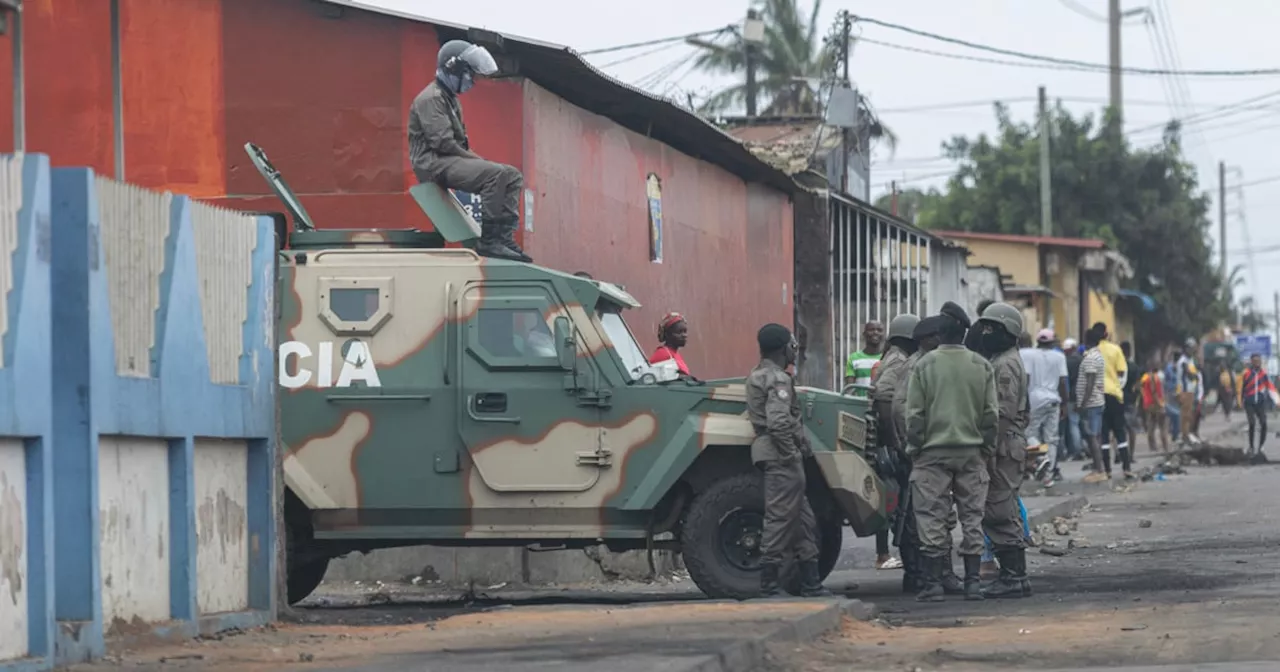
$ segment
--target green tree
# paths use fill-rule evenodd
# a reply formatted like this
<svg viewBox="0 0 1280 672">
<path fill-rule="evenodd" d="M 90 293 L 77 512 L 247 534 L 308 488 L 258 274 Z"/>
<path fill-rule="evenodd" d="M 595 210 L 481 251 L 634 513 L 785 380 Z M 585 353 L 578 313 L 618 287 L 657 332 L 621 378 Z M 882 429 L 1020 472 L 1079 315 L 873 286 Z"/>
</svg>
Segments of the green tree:
<svg viewBox="0 0 1280 672">
<path fill-rule="evenodd" d="M 1131 260 L 1135 273 L 1132 285 L 1157 300 L 1158 310 L 1137 320 L 1137 338 L 1152 348 L 1189 336 L 1199 337 L 1230 317 L 1230 303 L 1207 243 L 1209 202 L 1198 186 L 1194 168 L 1184 160 L 1180 147 L 1180 129 L 1176 122 L 1167 128 L 1162 142 L 1153 148 L 1133 148 L 1118 133 L 1114 117 L 1107 115 L 1099 124 L 1090 114 L 1076 119 L 1058 103 L 1050 112 L 1053 233 L 1060 236 L 1101 238 Z M 929 204 L 918 220 L 923 227 L 1034 235 L 1040 230 L 1039 142 L 1034 123 L 1013 121 L 1004 105 L 995 106 L 998 128 L 994 136 L 956 137 L 943 144 L 945 154 L 961 163 L 942 196 Z"/>
<path fill-rule="evenodd" d="M 799 7 L 796 0 L 753 0 L 765 24 L 764 42 L 756 52 L 757 97 L 767 101 L 762 116 L 804 116 L 822 114 L 824 105 L 819 93 L 820 83 L 834 76 L 836 50 L 823 39 L 818 22 L 822 1 L 816 0 L 808 15 Z M 697 68 L 710 73 L 740 76 L 744 79 L 710 96 L 698 109 L 702 114 L 715 114 L 746 104 L 745 49 L 741 34 L 736 34 L 725 44 L 693 39 L 688 41 L 704 50 L 694 62 Z M 880 122 L 867 98 L 859 96 L 860 118 L 866 120 L 864 128 L 858 129 L 857 136 L 882 141 L 892 150 L 898 142 L 894 133 Z"/>
</svg>

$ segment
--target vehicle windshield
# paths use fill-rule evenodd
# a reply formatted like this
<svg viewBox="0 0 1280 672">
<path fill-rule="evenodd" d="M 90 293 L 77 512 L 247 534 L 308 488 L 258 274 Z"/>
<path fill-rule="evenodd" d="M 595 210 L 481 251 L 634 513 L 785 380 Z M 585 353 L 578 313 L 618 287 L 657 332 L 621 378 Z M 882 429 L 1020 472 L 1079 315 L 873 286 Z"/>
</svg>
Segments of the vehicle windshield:
<svg viewBox="0 0 1280 672">
<path fill-rule="evenodd" d="M 633 380 L 637 380 L 645 373 L 651 370 L 647 357 L 618 311 L 604 308 L 597 311 L 603 327 L 612 344 L 622 359 L 623 363 Z"/>
</svg>

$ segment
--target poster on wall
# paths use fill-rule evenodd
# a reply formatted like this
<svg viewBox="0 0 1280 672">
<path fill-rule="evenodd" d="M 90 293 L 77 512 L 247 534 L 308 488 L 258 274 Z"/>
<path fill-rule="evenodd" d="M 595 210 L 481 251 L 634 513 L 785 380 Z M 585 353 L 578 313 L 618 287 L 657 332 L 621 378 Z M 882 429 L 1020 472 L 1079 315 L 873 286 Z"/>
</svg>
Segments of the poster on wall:
<svg viewBox="0 0 1280 672">
<path fill-rule="evenodd" d="M 650 246 L 650 260 L 654 263 L 662 263 L 663 257 L 663 224 L 661 202 L 661 181 L 654 172 L 647 175 L 646 188 L 649 212 Z"/>
</svg>

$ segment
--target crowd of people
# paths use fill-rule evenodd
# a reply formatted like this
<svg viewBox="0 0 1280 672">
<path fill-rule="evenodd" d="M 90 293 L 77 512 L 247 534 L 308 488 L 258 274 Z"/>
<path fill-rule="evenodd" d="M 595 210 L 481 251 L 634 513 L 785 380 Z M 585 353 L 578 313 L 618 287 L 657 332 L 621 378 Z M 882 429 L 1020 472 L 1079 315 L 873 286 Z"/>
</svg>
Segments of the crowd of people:
<svg viewBox="0 0 1280 672">
<path fill-rule="evenodd" d="M 966 600 L 1031 596 L 1025 553 L 1029 537 L 1027 514 L 1019 496 L 1029 454 L 1044 454 L 1037 472 L 1047 488 L 1062 480 L 1061 461 L 1084 460 L 1087 482 L 1109 481 L 1113 473 L 1113 456 L 1125 479 L 1132 479 L 1134 428 L 1141 425 L 1151 451 L 1168 451 L 1170 440 L 1198 444 L 1205 385 L 1193 339 L 1166 361 L 1154 356 L 1143 369 L 1134 361 L 1131 343 L 1113 344 L 1106 323 L 1095 323 L 1085 332 L 1083 345 L 1043 328 L 1033 338 L 1024 330 L 1021 312 L 1009 304 L 988 301 L 980 304 L 976 322 L 958 305 L 949 302 L 934 316 L 899 315 L 887 325 L 869 321 L 862 330 L 861 349 L 848 355 L 844 382 L 852 395 L 869 399 L 880 442 L 902 457 L 899 484 L 903 494 L 892 531 L 902 559 L 891 556 L 888 529 L 876 535 L 877 569 L 903 569 L 903 590 L 923 601 L 944 600 L 946 595 L 963 595 Z M 762 595 L 778 594 L 780 573 L 791 557 L 797 559 L 802 596 L 828 596 L 818 576 L 816 522 L 806 496 L 803 460 L 813 454 L 804 433 L 790 367 L 796 363 L 799 345 L 787 327 L 771 323 L 758 332 L 761 361 L 746 379 L 748 416 L 757 431 L 751 459 L 764 476 L 765 517 L 762 541 Z M 1276 387 L 1256 354 L 1242 373 L 1222 385 L 1236 388 L 1224 411 L 1240 406 L 1248 416 L 1250 451 L 1260 450 L 1266 435 L 1266 416 L 1278 397 Z M 688 324 L 680 313 L 669 313 L 659 322 L 651 363 L 674 360 L 683 375 L 692 375 L 680 351 L 688 344 Z M 952 567 L 953 531 L 961 527 L 962 576 Z"/>
</svg>

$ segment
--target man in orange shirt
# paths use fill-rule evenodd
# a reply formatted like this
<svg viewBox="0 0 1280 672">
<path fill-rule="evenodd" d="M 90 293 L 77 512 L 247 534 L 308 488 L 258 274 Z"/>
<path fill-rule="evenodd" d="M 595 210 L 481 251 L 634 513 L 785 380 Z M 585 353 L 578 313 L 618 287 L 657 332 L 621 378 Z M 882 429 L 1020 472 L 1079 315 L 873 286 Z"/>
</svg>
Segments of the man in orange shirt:
<svg viewBox="0 0 1280 672">
<path fill-rule="evenodd" d="M 1163 376 L 1158 359 L 1152 358 L 1147 371 L 1140 380 L 1140 399 L 1145 431 L 1147 435 L 1150 452 L 1156 452 L 1156 433 L 1159 432 L 1162 452 L 1168 453 L 1169 449 L 1168 422 L 1166 420 L 1164 386 Z"/>
</svg>

